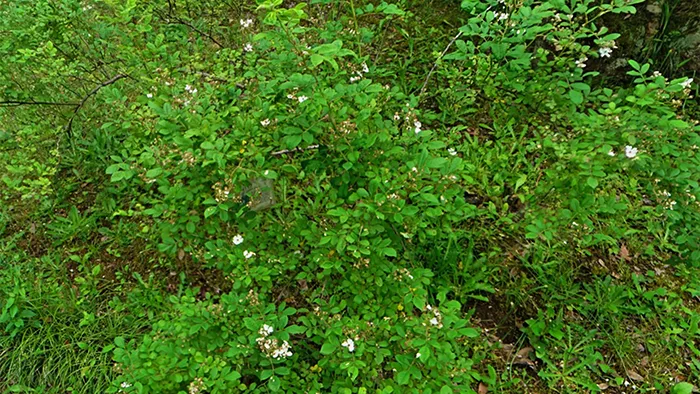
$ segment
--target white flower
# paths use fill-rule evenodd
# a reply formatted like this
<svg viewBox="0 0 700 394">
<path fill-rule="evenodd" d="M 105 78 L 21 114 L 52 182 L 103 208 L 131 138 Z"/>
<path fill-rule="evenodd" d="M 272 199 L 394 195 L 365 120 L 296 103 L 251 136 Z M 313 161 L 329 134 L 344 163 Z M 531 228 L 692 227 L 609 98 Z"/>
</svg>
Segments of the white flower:
<svg viewBox="0 0 700 394">
<path fill-rule="evenodd" d="M 658 71 L 654 71 L 652 74 L 652 76 L 656 78 L 657 77 L 661 76 L 662 74 Z"/>
<path fill-rule="evenodd" d="M 259 331 L 259 334 L 265 337 L 266 337 L 273 333 L 274 329 L 270 326 L 266 324 L 263 324 Z"/>
<path fill-rule="evenodd" d="M 437 326 L 439 323 L 438 319 L 435 317 L 434 317 L 429 321 L 432 325 Z"/>
<path fill-rule="evenodd" d="M 616 155 L 614 151 L 612 150 L 611 149 L 608 153 L 609 156 L 614 157 Z"/>
<path fill-rule="evenodd" d="M 689 78 L 680 84 L 684 89 L 690 88 L 691 85 L 693 81 L 693 78 Z"/>
<path fill-rule="evenodd" d="M 244 51 L 247 52 L 252 52 L 253 50 L 253 45 L 250 43 L 246 43 L 243 48 Z"/>
<path fill-rule="evenodd" d="M 612 48 L 604 47 L 599 49 L 599 53 L 600 57 L 610 57 L 612 52 Z"/>
<path fill-rule="evenodd" d="M 304 101 L 308 100 L 308 97 L 304 96 L 300 96 L 299 98 L 298 96 L 298 101 L 299 103 L 303 103 Z"/>
<path fill-rule="evenodd" d="M 288 94 L 287 97 L 289 99 L 295 99 L 295 96 L 292 94 Z"/>
<path fill-rule="evenodd" d="M 253 25 L 253 20 L 251 19 L 245 19 L 247 20 L 242 19 L 240 20 L 240 24 L 243 28 L 247 28 Z"/>
<path fill-rule="evenodd" d="M 282 345 L 277 349 L 273 351 L 272 356 L 273 358 L 277 359 L 286 357 L 290 357 L 294 354 L 290 351 L 291 347 L 287 341 L 283 341 Z"/>
<path fill-rule="evenodd" d="M 504 13 L 495 12 L 494 15 L 499 21 L 500 21 L 504 20 L 508 18 L 509 14 L 504 12 Z"/>
<path fill-rule="evenodd" d="M 120 386 L 122 388 L 128 388 L 132 386 L 130 383 L 126 382 L 122 382 Z"/>
<path fill-rule="evenodd" d="M 255 253 L 247 250 L 246 249 L 243 253 L 245 258 L 248 259 L 249 259 L 256 255 Z"/>
<path fill-rule="evenodd" d="M 350 83 L 353 83 L 358 81 L 363 78 L 362 77 L 361 74 L 357 73 L 359 74 L 356 76 L 354 76 L 349 79 Z"/>
<path fill-rule="evenodd" d="M 630 158 L 634 158 L 637 154 L 638 153 L 638 149 L 628 145 L 625 148 L 625 153 L 626 157 Z"/>
<path fill-rule="evenodd" d="M 362 72 L 364 73 L 368 73 L 369 71 L 369 69 L 366 63 L 364 61 L 362 64 Z"/>
<path fill-rule="evenodd" d="M 232 242 L 236 245 L 240 245 L 244 240 L 243 236 L 239 235 L 234 236 Z"/>
<path fill-rule="evenodd" d="M 586 66 L 585 62 L 589 59 L 588 58 L 584 56 L 575 62 L 575 63 L 578 68 L 582 68 L 582 69 L 586 67 Z"/>
<path fill-rule="evenodd" d="M 349 352 L 354 352 L 355 348 L 355 344 L 353 340 L 354 339 L 348 338 L 341 344 L 341 346 L 346 347 Z"/>
<path fill-rule="evenodd" d="M 414 120 L 414 131 L 417 135 L 418 134 L 421 132 L 422 124 L 420 121 L 416 120 L 415 122 Z"/>
<path fill-rule="evenodd" d="M 270 125 L 271 121 L 268 119 L 264 119 L 264 120 L 260 122 L 263 127 L 265 127 L 269 125 Z"/>
<path fill-rule="evenodd" d="M 449 148 L 448 151 L 449 154 L 453 156 L 457 155 L 457 151 L 453 148 Z"/>
<path fill-rule="evenodd" d="M 396 121 L 400 120 L 401 117 L 400 116 L 398 113 L 399 112 L 396 112 L 393 117 L 394 120 Z"/>
<path fill-rule="evenodd" d="M 145 96 L 147 96 L 148 99 L 149 97 L 149 99 L 153 97 L 153 94 L 149 93 Z"/>
<path fill-rule="evenodd" d="M 420 358 L 421 357 L 421 353 L 419 352 L 417 353 L 416 354 L 416 358 Z"/>
</svg>

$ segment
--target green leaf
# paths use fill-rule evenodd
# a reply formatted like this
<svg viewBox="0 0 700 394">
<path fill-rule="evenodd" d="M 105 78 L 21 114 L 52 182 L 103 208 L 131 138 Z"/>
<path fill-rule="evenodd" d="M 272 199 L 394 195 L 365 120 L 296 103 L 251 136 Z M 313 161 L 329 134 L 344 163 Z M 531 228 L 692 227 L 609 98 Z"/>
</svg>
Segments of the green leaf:
<svg viewBox="0 0 700 394">
<path fill-rule="evenodd" d="M 393 4 L 388 4 L 382 11 L 382 13 L 389 15 L 397 15 L 401 16 L 405 15 L 405 11 L 399 9 L 397 5 Z"/>
<path fill-rule="evenodd" d="M 272 377 L 269 381 L 268 386 L 272 392 L 277 391 L 280 389 L 281 384 L 280 380 L 276 377 Z"/>
<path fill-rule="evenodd" d="M 570 90 L 569 93 L 569 97 L 574 104 L 579 105 L 583 103 L 583 95 L 581 92 L 574 90 Z"/>
<path fill-rule="evenodd" d="M 337 344 L 325 343 L 324 343 L 321 349 L 320 353 L 323 355 L 328 355 L 334 353 L 338 347 Z"/>
<path fill-rule="evenodd" d="M 394 257 L 398 256 L 397 255 L 397 253 L 395 249 L 394 248 L 386 247 L 388 248 L 384 248 L 383 253 L 384 251 L 384 255 Z"/>
<path fill-rule="evenodd" d="M 306 329 L 307 328 L 296 325 L 291 325 L 286 328 L 285 331 L 290 334 L 301 334 L 307 331 L 306 330 Z"/>
<path fill-rule="evenodd" d="M 446 385 L 442 387 L 440 391 L 440 394 L 452 394 L 453 392 L 453 390 L 448 386 Z"/>
<path fill-rule="evenodd" d="M 204 213 L 204 217 L 207 218 L 213 215 L 217 212 L 217 206 L 211 206 L 206 209 Z"/>
<path fill-rule="evenodd" d="M 687 382 L 682 382 L 677 384 L 672 388 L 670 393 L 673 394 L 690 394 L 693 392 L 694 386 L 691 384 Z"/>
<path fill-rule="evenodd" d="M 293 135 L 286 137 L 287 145 L 287 147 L 290 149 L 297 147 L 300 144 L 302 140 L 302 136 L 300 135 Z"/>
<path fill-rule="evenodd" d="M 215 148 L 215 147 L 213 143 L 209 141 L 205 141 L 201 144 L 201 148 L 206 150 L 210 150 Z"/>
<path fill-rule="evenodd" d="M 480 331 L 475 328 L 467 327 L 469 328 L 464 328 L 459 331 L 460 334 L 469 338 L 474 338 L 479 336 L 479 332 Z"/>
<path fill-rule="evenodd" d="M 324 56 L 317 54 L 312 54 L 311 57 L 311 62 L 313 67 L 315 67 L 322 63 L 324 60 L 325 59 Z"/>
<path fill-rule="evenodd" d="M 151 178 L 155 178 L 160 175 L 163 171 L 163 169 L 159 167 L 160 168 L 155 168 L 150 170 L 146 172 L 146 177 Z"/>
<path fill-rule="evenodd" d="M 409 371 L 402 371 L 398 373 L 397 377 L 397 381 L 400 385 L 404 385 L 408 384 L 410 378 L 410 374 Z"/>
<path fill-rule="evenodd" d="M 116 346 L 120 348 L 124 348 L 125 346 L 125 341 L 123 337 L 116 337 L 114 340 Z"/>
<path fill-rule="evenodd" d="M 599 184 L 597 179 L 593 177 L 589 177 L 587 180 L 587 184 L 592 188 L 594 189 L 597 188 L 598 184 Z"/>
</svg>

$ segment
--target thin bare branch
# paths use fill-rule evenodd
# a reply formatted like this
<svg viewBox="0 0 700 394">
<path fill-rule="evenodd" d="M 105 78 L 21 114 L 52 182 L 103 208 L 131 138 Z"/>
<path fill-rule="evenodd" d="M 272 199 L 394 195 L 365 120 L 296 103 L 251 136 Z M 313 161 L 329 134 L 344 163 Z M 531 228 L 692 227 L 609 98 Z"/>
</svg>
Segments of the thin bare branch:
<svg viewBox="0 0 700 394">
<path fill-rule="evenodd" d="M 94 96 L 98 91 L 104 87 L 112 84 L 119 80 L 127 77 L 127 74 L 119 74 L 97 86 L 84 97 L 81 101 L 76 107 L 73 113 L 65 127 L 66 133 L 71 131 L 74 118 L 90 97 Z"/>
<path fill-rule="evenodd" d="M 60 106 L 78 106 L 80 103 L 70 103 L 56 102 L 34 101 L 9 100 L 7 101 L 0 101 L 0 107 L 10 107 L 26 105 L 39 105 Z"/>
<path fill-rule="evenodd" d="M 419 98 L 423 94 L 426 88 L 430 78 L 437 67 L 439 62 L 445 55 L 451 46 L 462 34 L 461 30 L 450 42 L 440 55 L 429 72 L 423 84 L 419 94 Z"/>
</svg>

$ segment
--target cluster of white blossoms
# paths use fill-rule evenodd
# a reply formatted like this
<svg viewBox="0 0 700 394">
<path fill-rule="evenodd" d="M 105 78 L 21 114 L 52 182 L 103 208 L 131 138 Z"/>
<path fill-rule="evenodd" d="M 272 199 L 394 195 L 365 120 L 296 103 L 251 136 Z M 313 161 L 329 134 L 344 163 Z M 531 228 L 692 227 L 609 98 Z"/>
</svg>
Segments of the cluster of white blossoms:
<svg viewBox="0 0 700 394">
<path fill-rule="evenodd" d="M 298 96 L 297 97 L 295 93 L 291 93 L 287 95 L 287 98 L 291 100 L 296 100 L 300 103 L 302 103 L 308 100 L 309 99 L 308 97 L 304 95 Z"/>
<path fill-rule="evenodd" d="M 665 201 L 664 202 L 664 207 L 667 209 L 671 209 L 672 211 L 677 203 L 676 201 L 671 199 L 671 193 L 666 190 L 664 190 L 659 194 L 664 197 Z"/>
<path fill-rule="evenodd" d="M 264 324 L 260 329 L 258 333 L 261 336 L 255 340 L 262 352 L 275 359 L 290 357 L 294 354 L 291 351 L 291 345 L 286 341 L 281 342 L 275 338 L 270 338 L 270 336 L 274 331 L 272 327 L 266 324 Z"/>
<path fill-rule="evenodd" d="M 680 84 L 682 88 L 687 89 L 689 89 L 690 88 L 693 81 L 693 78 L 687 78 L 685 81 Z"/>
<path fill-rule="evenodd" d="M 201 392 L 205 387 L 204 383 L 202 378 L 195 378 L 190 384 L 188 388 L 188 393 L 191 394 L 197 394 Z"/>
<path fill-rule="evenodd" d="M 638 153 L 638 148 L 632 147 L 634 146 L 627 145 L 625 148 L 625 155 L 626 157 L 631 159 L 635 157 Z M 616 154 L 613 149 L 608 152 L 608 155 L 612 157 L 616 156 Z"/>
<path fill-rule="evenodd" d="M 430 304 L 427 304 L 425 308 L 426 313 L 427 312 L 432 312 L 433 316 L 429 321 L 429 322 L 432 326 L 436 326 L 437 328 L 441 328 L 443 327 L 442 318 L 441 314 L 437 308 L 433 308 Z"/>
<path fill-rule="evenodd" d="M 233 237 L 232 242 L 236 246 L 241 244 L 244 242 L 244 238 L 242 235 L 238 234 Z M 257 253 L 248 250 L 244 250 L 243 253 L 243 257 L 244 255 L 245 259 L 250 259 L 257 255 L 255 254 Z"/>
<path fill-rule="evenodd" d="M 259 123 L 264 127 L 266 127 L 270 125 L 271 123 L 270 119 L 267 118 L 263 120 Z"/>
<path fill-rule="evenodd" d="M 604 43 L 603 45 L 598 51 L 601 58 L 605 57 L 610 58 L 613 51 L 612 50 L 617 48 L 615 41 L 613 41 L 615 40 Z"/>
<path fill-rule="evenodd" d="M 362 66 L 362 69 L 354 72 L 353 74 L 354 74 L 350 79 L 350 83 L 353 83 L 358 81 L 362 79 L 364 74 L 368 73 L 369 69 L 366 63 L 364 61 L 361 66 Z"/>
<path fill-rule="evenodd" d="M 415 134 L 419 134 L 422 130 L 422 124 L 420 121 L 416 120 L 414 122 L 414 130 Z"/>
<path fill-rule="evenodd" d="M 188 85 L 185 86 L 185 90 L 189 93 L 193 95 L 197 93 L 198 91 L 197 89 L 188 84 Z"/>
<path fill-rule="evenodd" d="M 120 387 L 119 392 L 124 392 L 123 388 L 124 389 L 126 389 L 131 387 L 133 386 L 129 383 L 125 381 L 120 384 L 121 389 Z"/>
<path fill-rule="evenodd" d="M 504 12 L 502 13 L 496 12 L 495 11 L 494 16 L 498 21 L 502 21 L 508 19 L 509 15 L 508 13 Z"/>
<path fill-rule="evenodd" d="M 448 152 L 451 156 L 455 156 L 459 153 L 455 150 L 457 149 L 452 148 L 448 148 Z"/>
<path fill-rule="evenodd" d="M 240 22 L 240 24 L 244 29 L 252 26 L 254 22 L 252 19 L 241 19 Z"/>
<path fill-rule="evenodd" d="M 246 43 L 243 48 L 244 51 L 247 52 L 252 52 L 253 50 L 254 49 L 252 44 L 250 43 Z"/>
<path fill-rule="evenodd" d="M 347 338 L 343 343 L 342 341 L 341 346 L 347 348 L 348 351 L 352 353 L 355 349 L 355 343 L 353 339 L 349 338 Z"/>
</svg>

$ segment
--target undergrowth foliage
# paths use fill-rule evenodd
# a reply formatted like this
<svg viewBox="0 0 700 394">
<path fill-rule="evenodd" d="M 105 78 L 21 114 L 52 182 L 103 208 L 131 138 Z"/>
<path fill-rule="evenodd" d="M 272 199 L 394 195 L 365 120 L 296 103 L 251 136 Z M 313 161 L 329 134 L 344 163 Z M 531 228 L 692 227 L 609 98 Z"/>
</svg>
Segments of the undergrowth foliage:
<svg viewBox="0 0 700 394">
<path fill-rule="evenodd" d="M 683 380 L 700 377 L 696 340 L 700 318 L 695 302 L 700 286 L 693 275 L 700 266 L 700 167 L 698 123 L 684 109 L 696 86 L 690 78 L 667 80 L 649 65 L 623 60 L 634 82 L 628 87 L 608 85 L 604 76 L 586 69 L 588 62 L 611 62 L 619 35 L 599 24 L 603 15 L 633 13 L 641 0 L 482 0 L 447 5 L 460 21 L 416 59 L 418 13 L 410 2 L 315 0 L 290 4 L 281 0 L 257 0 L 256 5 L 203 0 L 197 7 L 182 1 L 64 1 L 4 2 L 5 27 L 12 37 L 0 50 L 10 60 L 1 74 L 0 160 L 5 167 L 0 192 L 8 207 L 0 210 L 1 249 L 8 267 L 49 254 L 70 264 L 54 267 L 78 294 L 109 301 L 110 310 L 93 313 L 85 304 L 61 313 L 81 313 L 80 327 L 98 330 L 102 314 L 134 315 L 134 332 L 114 332 L 81 346 L 113 356 L 106 392 L 163 393 L 297 392 L 384 393 L 483 393 L 485 389 L 517 391 L 532 383 L 560 392 L 596 392 L 612 387 L 690 392 Z M 8 342 L 45 327 L 49 320 L 35 301 L 45 295 L 23 282 L 20 268 L 3 270 L 0 318 Z M 504 300 L 523 351 L 514 352 L 502 326 L 488 326 L 482 308 Z M 648 358 L 675 354 L 677 371 L 658 369 Z M 636 355 L 631 339 L 644 344 L 650 356 Z M 38 385 L 33 382 L 10 381 L 16 391 Z M 515 358 L 525 369 L 511 370 Z M 644 330 L 644 321 L 661 331 Z M 12 369 L 0 361 L 0 372 Z"/>
</svg>

